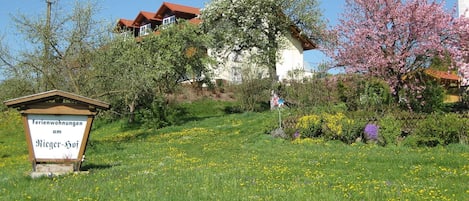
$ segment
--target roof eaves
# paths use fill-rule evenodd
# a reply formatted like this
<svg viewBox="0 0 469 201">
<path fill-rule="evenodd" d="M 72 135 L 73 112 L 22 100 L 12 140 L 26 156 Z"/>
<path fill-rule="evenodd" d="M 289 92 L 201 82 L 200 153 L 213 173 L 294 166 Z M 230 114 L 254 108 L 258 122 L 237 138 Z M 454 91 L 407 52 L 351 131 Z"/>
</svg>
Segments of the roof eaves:
<svg viewBox="0 0 469 201">
<path fill-rule="evenodd" d="M 448 72 L 442 71 L 431 69 L 427 69 L 426 68 L 425 73 L 435 78 L 442 79 L 450 80 L 459 81 L 459 76 L 455 74 Z"/>
<path fill-rule="evenodd" d="M 71 100 L 94 106 L 101 109 L 109 109 L 110 107 L 111 106 L 107 103 L 97 100 L 92 99 L 75 94 L 59 90 L 53 90 L 45 92 L 22 97 L 5 101 L 4 102 L 5 105 L 9 107 L 19 107 L 23 105 L 34 104 L 32 103 L 42 102 L 55 99 L 56 98 L 60 97 Z"/>
<path fill-rule="evenodd" d="M 132 20 L 125 19 L 121 18 L 122 19 L 119 19 L 118 23 L 123 25 L 127 27 L 133 27 L 133 25 L 132 25 L 134 21 Z"/>
<path fill-rule="evenodd" d="M 145 18 L 149 20 L 153 20 L 155 15 L 155 13 L 146 11 L 140 11 L 139 13 L 133 22 L 133 26 L 139 27 L 140 25 L 141 27 L 141 22 L 144 20 L 141 18 Z"/>
<path fill-rule="evenodd" d="M 317 44 L 316 44 L 307 37 L 303 35 L 302 35 L 300 30 L 297 26 L 293 25 L 290 28 L 291 33 L 293 37 L 294 37 L 300 41 L 303 48 L 303 50 L 307 50 L 318 49 Z"/>
<path fill-rule="evenodd" d="M 188 6 L 177 4 L 167 2 L 163 2 L 162 8 L 164 6 L 165 6 L 169 9 L 174 12 L 180 12 L 197 15 L 200 15 L 200 9 L 195 7 Z"/>
</svg>

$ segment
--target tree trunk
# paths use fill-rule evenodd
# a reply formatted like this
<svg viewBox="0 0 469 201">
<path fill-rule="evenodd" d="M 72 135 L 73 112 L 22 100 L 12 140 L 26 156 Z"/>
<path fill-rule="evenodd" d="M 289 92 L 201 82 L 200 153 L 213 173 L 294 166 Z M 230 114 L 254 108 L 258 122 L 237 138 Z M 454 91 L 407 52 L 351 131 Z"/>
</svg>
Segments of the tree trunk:
<svg viewBox="0 0 469 201">
<path fill-rule="evenodd" d="M 277 64 L 277 55 L 278 47 L 272 47 L 268 48 L 267 56 L 268 62 L 267 60 L 267 64 L 269 68 L 269 75 L 273 83 L 274 83 L 280 80 L 279 79 L 277 75 L 276 62 Z M 276 44 L 276 40 L 278 40 L 274 37 L 269 36 L 270 40 L 271 42 L 272 40 L 272 44 Z"/>
<path fill-rule="evenodd" d="M 135 112 L 136 104 L 134 99 L 128 106 L 129 108 L 129 117 L 128 122 L 129 124 L 134 123 L 135 119 Z"/>
</svg>

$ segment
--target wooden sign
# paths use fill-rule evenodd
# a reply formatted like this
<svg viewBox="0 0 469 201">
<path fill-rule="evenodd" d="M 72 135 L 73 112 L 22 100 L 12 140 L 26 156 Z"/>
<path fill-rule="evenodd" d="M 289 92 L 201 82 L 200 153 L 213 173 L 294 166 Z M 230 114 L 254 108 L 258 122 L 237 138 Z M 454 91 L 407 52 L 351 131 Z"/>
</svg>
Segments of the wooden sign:
<svg viewBox="0 0 469 201">
<path fill-rule="evenodd" d="M 53 172 L 53 170 L 62 171 L 79 171 L 81 164 L 84 159 L 84 155 L 88 139 L 94 118 L 97 114 L 99 109 L 109 109 L 110 105 L 106 103 L 63 91 L 56 90 L 46 92 L 32 95 L 10 100 L 3 102 L 9 107 L 17 108 L 21 112 L 29 151 L 29 158 L 33 166 L 33 172 Z M 57 167 L 68 167 L 57 170 Z"/>
<path fill-rule="evenodd" d="M 80 153 L 79 154 L 80 149 L 86 129 L 87 121 L 88 116 L 74 115 L 46 115 L 30 114 L 26 116 L 33 150 L 35 161 L 57 160 L 78 160 Z"/>
</svg>

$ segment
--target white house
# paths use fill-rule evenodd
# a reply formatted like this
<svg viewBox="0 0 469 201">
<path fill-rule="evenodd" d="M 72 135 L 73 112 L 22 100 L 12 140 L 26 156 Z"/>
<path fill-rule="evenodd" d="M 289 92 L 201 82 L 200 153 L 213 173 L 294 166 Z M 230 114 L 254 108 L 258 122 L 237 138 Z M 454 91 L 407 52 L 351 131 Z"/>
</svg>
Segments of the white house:
<svg viewBox="0 0 469 201">
<path fill-rule="evenodd" d="M 469 14 L 469 13 L 465 13 L 468 11 L 469 7 L 469 0 L 458 0 L 458 16 L 460 16 L 464 14 L 466 15 L 464 16 L 468 16 Z"/>
<path fill-rule="evenodd" d="M 161 6 L 155 13 L 151 12 L 141 11 L 134 20 L 120 19 L 117 23 L 116 30 L 127 35 L 132 35 L 136 37 L 146 36 L 152 32 L 157 32 L 162 25 L 173 23 L 177 23 L 177 19 L 184 19 L 196 24 L 203 23 L 199 18 L 200 12 L 199 8 L 165 2 Z M 277 76 L 279 80 L 283 80 L 290 79 L 289 73 L 294 71 L 299 72 L 304 72 L 304 63 L 303 52 L 307 50 L 315 49 L 316 45 L 310 40 L 302 36 L 296 27 L 291 27 L 290 33 L 292 33 L 278 39 L 282 41 L 282 47 L 279 51 L 276 66 Z M 245 69 L 250 69 L 250 75 L 258 77 L 266 77 L 268 73 L 266 68 L 257 68 L 245 59 L 248 53 L 238 54 L 229 53 L 223 57 L 214 58 L 220 61 L 218 65 L 213 66 L 213 71 L 212 78 L 225 80 L 232 83 L 237 83 L 242 82 Z M 208 50 L 210 55 L 213 55 L 210 50 Z"/>
</svg>

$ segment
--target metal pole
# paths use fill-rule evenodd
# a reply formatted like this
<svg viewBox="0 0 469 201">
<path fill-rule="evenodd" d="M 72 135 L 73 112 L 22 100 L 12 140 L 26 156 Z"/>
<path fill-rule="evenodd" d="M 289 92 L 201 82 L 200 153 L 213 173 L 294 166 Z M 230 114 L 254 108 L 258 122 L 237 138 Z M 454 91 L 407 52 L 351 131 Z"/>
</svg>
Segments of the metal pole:
<svg viewBox="0 0 469 201">
<path fill-rule="evenodd" d="M 277 107 L 279 114 L 279 128 L 283 129 L 282 128 L 281 114 L 280 107 L 279 106 Z"/>
</svg>

